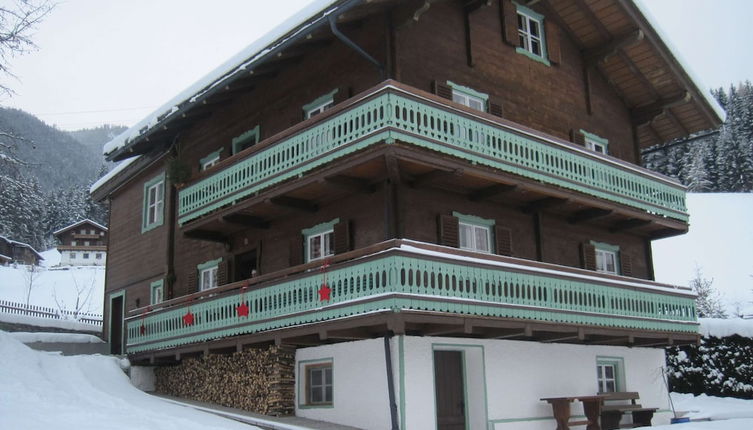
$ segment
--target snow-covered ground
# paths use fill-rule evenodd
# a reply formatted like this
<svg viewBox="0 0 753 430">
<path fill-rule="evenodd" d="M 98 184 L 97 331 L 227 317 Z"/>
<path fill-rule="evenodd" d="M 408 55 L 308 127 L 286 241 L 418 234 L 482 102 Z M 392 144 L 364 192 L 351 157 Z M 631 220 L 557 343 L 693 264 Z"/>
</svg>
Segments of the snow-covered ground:
<svg viewBox="0 0 753 430">
<path fill-rule="evenodd" d="M 750 221 L 753 210 L 753 193 L 688 193 L 687 203 L 690 216 L 690 231 L 685 235 L 654 241 L 652 245 L 655 271 L 657 281 L 686 286 L 695 276 L 696 267 L 700 268 L 704 277 L 713 281 L 713 287 L 721 293 L 723 302 L 727 305 L 730 313 L 734 312 L 738 306 L 746 314 L 753 315 L 753 236 L 753 225 Z"/>
<path fill-rule="evenodd" d="M 87 313 L 102 314 L 104 296 L 105 268 L 92 266 L 58 267 L 60 259 L 60 254 L 55 248 L 41 253 L 44 258 L 42 266 L 36 268 L 38 272 L 34 275 L 29 304 L 57 309 L 76 310 L 78 301 L 78 310 Z M 20 303 L 26 303 L 27 286 L 29 285 L 29 266 L 20 265 L 16 266 L 0 267 L 0 299 Z"/>
<path fill-rule="evenodd" d="M 257 428 L 170 403 L 144 393 L 132 386 L 122 367 L 128 363 L 112 357 L 98 355 L 88 356 L 62 356 L 56 353 L 33 351 L 7 333 L 0 331 L 0 429 L 15 430 L 106 430 L 249 430 Z"/>
</svg>

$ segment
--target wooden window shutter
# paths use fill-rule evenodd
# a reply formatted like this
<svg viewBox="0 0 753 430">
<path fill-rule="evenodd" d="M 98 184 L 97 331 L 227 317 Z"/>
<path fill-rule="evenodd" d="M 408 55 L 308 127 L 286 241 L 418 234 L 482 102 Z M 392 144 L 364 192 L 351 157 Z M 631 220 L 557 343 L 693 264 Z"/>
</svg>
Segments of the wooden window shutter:
<svg viewBox="0 0 753 430">
<path fill-rule="evenodd" d="M 224 285 L 228 283 L 228 273 L 229 271 L 228 262 L 223 260 L 218 264 L 217 275 L 217 285 Z"/>
<path fill-rule="evenodd" d="M 574 143 L 581 146 L 585 146 L 585 136 L 580 131 L 575 129 L 571 129 L 570 132 L 570 140 Z"/>
<path fill-rule="evenodd" d="M 559 27 L 550 20 L 545 20 L 545 35 L 547 47 L 547 51 L 549 62 L 558 64 L 561 63 L 561 35 Z"/>
<path fill-rule="evenodd" d="M 621 252 L 620 257 L 621 269 L 621 273 L 623 276 L 632 277 L 633 275 L 632 260 L 631 256 Z"/>
<path fill-rule="evenodd" d="M 512 255 L 512 243 L 511 230 L 507 228 L 496 225 L 494 228 L 495 240 L 496 253 L 499 255 L 510 256 Z"/>
<path fill-rule="evenodd" d="M 459 219 L 456 217 L 448 215 L 440 215 L 438 219 L 439 237 L 439 244 L 444 246 L 459 247 Z"/>
<path fill-rule="evenodd" d="M 334 225 L 333 229 L 334 239 L 334 248 L 335 254 L 340 254 L 351 250 L 351 232 L 350 223 L 348 220 L 344 220 Z"/>
<path fill-rule="evenodd" d="M 503 109 L 501 104 L 499 101 L 490 99 L 488 103 L 489 113 L 496 116 L 501 117 L 503 117 Z"/>
<path fill-rule="evenodd" d="M 303 264 L 304 258 L 304 250 L 303 241 L 304 239 L 302 235 L 297 234 L 294 238 L 291 239 L 289 245 L 289 265 L 292 266 Z"/>
<path fill-rule="evenodd" d="M 195 270 L 191 270 L 187 275 L 187 291 L 189 294 L 197 291 L 198 288 L 197 283 L 197 271 Z"/>
<path fill-rule="evenodd" d="M 333 96 L 333 103 L 336 105 L 352 97 L 353 93 L 352 87 L 344 86 L 343 87 L 339 87 L 337 92 Z"/>
<path fill-rule="evenodd" d="M 581 259 L 582 267 L 587 270 L 596 270 L 596 259 L 595 246 L 589 243 L 581 243 Z"/>
<path fill-rule="evenodd" d="M 513 4 L 512 0 L 502 0 L 502 22 L 504 41 L 509 44 L 516 47 L 521 45 L 518 32 L 517 13 L 517 8 L 515 4 Z"/>
<path fill-rule="evenodd" d="M 432 81 L 432 89 L 435 94 L 439 96 L 447 99 L 452 100 L 452 88 L 444 83 L 437 81 Z"/>
</svg>

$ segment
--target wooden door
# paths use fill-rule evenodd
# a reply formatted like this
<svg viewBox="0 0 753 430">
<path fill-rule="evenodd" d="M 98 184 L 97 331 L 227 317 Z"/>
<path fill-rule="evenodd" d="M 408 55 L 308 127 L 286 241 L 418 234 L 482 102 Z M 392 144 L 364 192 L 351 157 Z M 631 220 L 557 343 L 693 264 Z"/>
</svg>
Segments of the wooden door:
<svg viewBox="0 0 753 430">
<path fill-rule="evenodd" d="M 257 252 L 255 248 L 254 250 L 236 256 L 234 261 L 235 271 L 234 281 L 239 281 L 251 278 L 254 271 L 258 270 L 257 265 Z"/>
<path fill-rule="evenodd" d="M 434 351 L 435 396 L 436 400 L 437 430 L 465 430 L 466 426 L 465 408 L 465 396 L 463 372 L 463 356 L 461 351 Z"/>
<path fill-rule="evenodd" d="M 110 353 L 119 355 L 124 353 L 123 348 L 123 296 L 121 296 L 111 299 L 110 314 Z"/>
</svg>

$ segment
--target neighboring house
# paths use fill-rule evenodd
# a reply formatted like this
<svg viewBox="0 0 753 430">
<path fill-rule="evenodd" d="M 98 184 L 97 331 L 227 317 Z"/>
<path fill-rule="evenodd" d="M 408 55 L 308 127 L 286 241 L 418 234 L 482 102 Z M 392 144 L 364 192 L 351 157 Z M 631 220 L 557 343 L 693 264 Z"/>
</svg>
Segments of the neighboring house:
<svg viewBox="0 0 753 430">
<path fill-rule="evenodd" d="M 107 250 L 107 235 L 108 229 L 100 224 L 88 219 L 84 219 L 73 224 L 53 232 L 54 237 L 58 240 L 60 244 L 57 248 L 61 255 L 60 265 L 65 266 L 103 266 L 106 264 Z"/>
<path fill-rule="evenodd" d="M 2 236 L 0 236 L 0 264 L 4 265 L 6 264 L 13 263 L 29 265 L 39 265 L 44 258 L 33 247 L 28 244 L 12 240 Z"/>
<path fill-rule="evenodd" d="M 539 398 L 592 395 L 602 391 L 638 391 L 644 405 L 660 408 L 653 422 L 669 422 L 669 407 L 661 376 L 665 346 L 694 343 L 699 339 L 693 292 L 686 288 L 654 283 L 650 241 L 687 232 L 686 189 L 678 182 L 640 167 L 640 149 L 721 124 L 724 113 L 692 79 L 635 3 L 627 0 L 532 2 L 319 0 L 104 147 L 109 160 L 128 160 L 92 187 L 94 198 L 109 201 L 111 212 L 104 330 L 114 353 L 126 353 L 135 365 L 155 365 L 159 391 L 271 413 L 287 413 L 365 428 L 549 429 L 555 427 L 550 406 Z"/>
</svg>

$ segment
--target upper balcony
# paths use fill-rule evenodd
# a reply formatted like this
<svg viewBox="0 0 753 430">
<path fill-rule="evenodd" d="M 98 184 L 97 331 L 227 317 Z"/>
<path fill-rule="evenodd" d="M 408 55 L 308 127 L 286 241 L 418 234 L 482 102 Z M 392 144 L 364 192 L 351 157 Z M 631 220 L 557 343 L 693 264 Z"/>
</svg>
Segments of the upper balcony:
<svg viewBox="0 0 753 430">
<path fill-rule="evenodd" d="M 616 225 L 640 226 L 652 223 L 648 234 L 657 237 L 685 232 L 688 218 L 685 203 L 685 187 L 673 180 L 635 165 L 604 155 L 485 113 L 472 110 L 425 92 L 389 81 L 234 156 L 207 171 L 199 179 L 179 190 L 178 221 L 183 225 L 271 190 L 274 186 L 303 178 L 310 173 L 359 153 L 379 147 L 408 147 L 458 162 L 470 169 L 483 169 L 503 175 L 492 179 L 485 173 L 475 177 L 475 195 L 499 187 L 511 187 L 537 198 L 577 203 L 570 214 L 571 218 L 594 218 L 608 214 L 620 214 Z"/>
<path fill-rule="evenodd" d="M 361 339 L 377 336 L 389 331 L 399 334 L 437 335 L 639 346 L 654 346 L 697 341 L 698 336 L 694 294 L 687 288 L 507 257 L 476 253 L 413 241 L 391 240 L 363 249 L 333 256 L 325 265 L 318 261 L 167 301 L 151 307 L 133 310 L 127 319 L 126 350 L 138 359 L 197 352 L 205 349 L 242 348 L 244 344 L 273 341 L 281 343 L 308 345 L 329 341 Z"/>
</svg>

